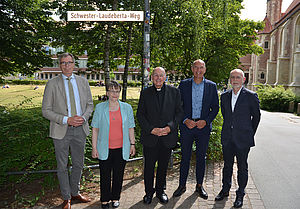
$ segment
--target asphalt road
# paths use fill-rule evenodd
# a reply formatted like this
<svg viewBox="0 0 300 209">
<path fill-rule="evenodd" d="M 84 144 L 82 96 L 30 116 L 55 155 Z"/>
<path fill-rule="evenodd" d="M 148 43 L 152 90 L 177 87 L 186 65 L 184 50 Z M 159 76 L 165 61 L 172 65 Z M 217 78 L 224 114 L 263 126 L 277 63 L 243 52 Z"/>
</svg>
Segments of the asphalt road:
<svg viewBox="0 0 300 209">
<path fill-rule="evenodd" d="M 300 209 L 300 117 L 287 113 L 273 113 L 262 111 L 262 116 L 260 124 L 255 137 L 256 146 L 251 149 L 249 157 L 249 171 L 265 205 L 266 209 Z"/>
</svg>

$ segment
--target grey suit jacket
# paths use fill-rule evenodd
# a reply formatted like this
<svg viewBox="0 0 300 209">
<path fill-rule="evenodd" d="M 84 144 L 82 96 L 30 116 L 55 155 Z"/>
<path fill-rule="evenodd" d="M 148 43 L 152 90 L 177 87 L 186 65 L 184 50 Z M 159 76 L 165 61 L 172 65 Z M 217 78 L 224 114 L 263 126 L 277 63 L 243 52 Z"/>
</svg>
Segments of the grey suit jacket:
<svg viewBox="0 0 300 209">
<path fill-rule="evenodd" d="M 64 84 L 63 80 L 62 75 L 58 75 L 60 76 L 55 77 L 47 82 L 44 92 L 43 100 L 42 105 L 42 113 L 44 117 L 50 121 L 50 132 L 49 137 L 56 139 L 62 139 L 65 135 L 67 130 L 68 124 L 63 124 L 63 118 L 68 115 L 67 103 Z M 85 78 L 75 75 L 75 77 L 79 92 L 82 115 L 87 121 L 83 124 L 83 129 L 87 136 L 89 133 L 89 127 L 88 120 L 93 110 L 93 102 L 91 93 L 90 88 L 88 82 Z"/>
</svg>

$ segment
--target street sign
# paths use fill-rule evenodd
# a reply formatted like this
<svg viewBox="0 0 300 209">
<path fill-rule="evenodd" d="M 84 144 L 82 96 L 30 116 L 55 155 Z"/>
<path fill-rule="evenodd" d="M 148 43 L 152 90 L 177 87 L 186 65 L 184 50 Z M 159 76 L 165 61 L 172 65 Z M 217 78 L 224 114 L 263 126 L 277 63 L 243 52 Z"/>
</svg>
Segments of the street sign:
<svg viewBox="0 0 300 209">
<path fill-rule="evenodd" d="M 68 11 L 67 14 L 68 21 L 144 21 L 144 12 L 142 11 Z"/>
</svg>

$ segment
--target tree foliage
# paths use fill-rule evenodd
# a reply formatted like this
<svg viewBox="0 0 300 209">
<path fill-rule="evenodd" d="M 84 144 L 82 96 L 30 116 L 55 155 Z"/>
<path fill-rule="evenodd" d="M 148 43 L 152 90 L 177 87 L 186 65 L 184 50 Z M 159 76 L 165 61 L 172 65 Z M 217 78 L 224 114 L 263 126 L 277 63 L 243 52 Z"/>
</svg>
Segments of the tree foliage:
<svg viewBox="0 0 300 209">
<path fill-rule="evenodd" d="M 261 22 L 256 22 L 248 20 L 240 20 L 239 13 L 242 8 L 241 1 L 235 0 L 188 0 L 184 1 L 178 0 L 162 0 L 158 1 L 151 1 L 152 24 L 151 33 L 152 42 L 151 49 L 151 56 L 152 66 L 161 65 L 165 66 L 168 70 L 175 71 L 187 77 L 191 75 L 190 65 L 193 61 L 200 58 L 206 62 L 207 70 L 206 76 L 216 82 L 220 82 L 228 77 L 229 71 L 237 67 L 239 63 L 239 58 L 252 53 L 258 54 L 263 52 L 263 49 L 253 44 L 258 31 L 262 29 L 263 25 Z"/>
<path fill-rule="evenodd" d="M 1 32 L 0 41 L 0 75 L 6 75 L 12 73 L 16 73 L 31 74 L 36 71 L 41 67 L 47 64 L 51 65 L 51 60 L 50 58 L 43 49 L 43 45 L 49 41 L 51 28 L 54 28 L 54 23 L 51 17 L 50 6 L 49 1 L 43 0 L 1 0 L 0 7 L 0 34 Z"/>
<path fill-rule="evenodd" d="M 47 37 L 51 36 L 51 43 L 53 47 L 63 46 L 65 51 L 73 52 L 77 57 L 87 52 L 88 56 L 88 67 L 97 72 L 108 66 L 110 70 L 117 70 L 118 65 L 125 65 L 126 55 L 129 45 L 131 54 L 129 61 L 129 67 L 135 67 L 142 68 L 143 41 L 143 22 L 130 23 L 126 22 L 67 22 L 67 11 L 85 10 L 94 11 L 113 10 L 113 2 L 117 3 L 116 10 L 144 10 L 144 2 L 139 0 L 120 0 L 116 1 L 106 0 L 71 0 L 67 1 L 61 0 L 52 0 L 50 9 L 47 0 L 19 0 L 15 1 L 5 0 L 1 6 L 1 14 L 6 24 L 1 25 L 1 30 L 6 31 L 1 39 L 1 55 L 1 63 L 0 67 L 8 72 L 15 71 L 32 72 L 42 65 L 46 65 L 45 53 L 42 49 L 42 44 L 48 43 Z M 179 74 L 185 77 L 191 76 L 190 64 L 196 59 L 202 59 L 206 62 L 207 68 L 206 77 L 216 82 L 220 82 L 227 78 L 229 71 L 239 66 L 239 58 L 252 53 L 258 54 L 263 52 L 262 48 L 253 43 L 258 32 L 263 26 L 262 22 L 256 22 L 248 20 L 242 20 L 238 17 L 242 8 L 241 0 L 152 0 L 150 4 L 151 20 L 151 67 L 162 66 L 173 74 Z M 60 20 L 56 24 L 56 28 L 48 27 L 51 21 L 49 9 L 55 11 Z M 128 44 L 128 35 L 132 33 L 131 44 Z M 13 30 L 9 31 L 10 25 L 14 25 Z M 21 51 L 18 43 L 24 46 Z M 52 33 L 45 34 L 52 28 Z M 20 33 L 23 41 L 16 41 L 21 39 Z M 108 40 L 108 30 L 110 35 Z"/>
</svg>

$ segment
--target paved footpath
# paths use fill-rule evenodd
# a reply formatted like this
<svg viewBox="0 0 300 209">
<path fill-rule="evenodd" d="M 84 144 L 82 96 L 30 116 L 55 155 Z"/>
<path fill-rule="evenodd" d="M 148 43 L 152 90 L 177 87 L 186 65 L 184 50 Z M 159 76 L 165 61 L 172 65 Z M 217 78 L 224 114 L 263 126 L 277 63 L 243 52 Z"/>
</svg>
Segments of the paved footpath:
<svg viewBox="0 0 300 209">
<path fill-rule="evenodd" d="M 208 193 L 209 197 L 207 200 L 201 198 L 194 192 L 196 183 L 195 178 L 195 169 L 191 168 L 187 184 L 187 191 L 181 196 L 175 198 L 171 196 L 178 186 L 179 172 L 178 164 L 167 174 L 167 187 L 166 192 L 169 198 L 169 202 L 164 205 L 160 203 L 156 197 L 154 197 L 152 203 L 149 205 L 144 205 L 142 199 L 144 195 L 144 190 L 143 177 L 139 176 L 129 180 L 124 180 L 123 185 L 123 190 L 121 194 L 120 205 L 119 209 L 139 209 L 170 208 L 189 209 L 187 208 L 216 209 L 231 208 L 235 199 L 235 191 L 237 187 L 236 169 L 236 163 L 234 167 L 233 182 L 229 197 L 221 201 L 217 202 L 214 201 L 215 196 L 219 193 L 221 187 L 222 169 L 223 163 L 208 163 L 205 178 L 204 187 Z M 254 184 L 251 176 L 249 174 L 249 179 L 244 200 L 244 206 L 241 208 L 248 209 L 265 209 L 263 202 Z M 89 203 L 82 203 L 72 204 L 72 209 L 78 209 L 87 208 L 92 209 L 101 207 L 100 197 L 99 197 Z M 42 207 L 34 207 L 35 209 L 44 208 L 54 208 L 52 207 Z M 61 207 L 53 207 L 57 209 Z"/>
</svg>

